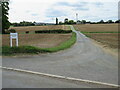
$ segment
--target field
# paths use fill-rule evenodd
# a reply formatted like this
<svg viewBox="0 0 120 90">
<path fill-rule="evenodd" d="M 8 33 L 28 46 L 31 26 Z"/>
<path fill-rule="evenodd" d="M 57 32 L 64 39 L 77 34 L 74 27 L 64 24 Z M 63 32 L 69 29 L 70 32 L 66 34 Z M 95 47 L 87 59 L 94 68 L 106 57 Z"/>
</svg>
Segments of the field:
<svg viewBox="0 0 120 90">
<path fill-rule="evenodd" d="M 14 29 L 19 33 L 25 33 L 27 31 L 31 32 L 29 33 L 34 33 L 34 31 L 41 30 L 60 30 L 58 29 L 66 30 L 70 30 L 70 27 L 62 25 L 50 25 L 46 26 L 27 26 L 23 27 L 25 26 L 19 27 L 10 27 L 10 29 Z"/>
<path fill-rule="evenodd" d="M 74 25 L 75 28 L 83 33 L 87 36 L 99 42 L 105 46 L 106 47 L 113 48 L 114 49 L 118 49 L 118 45 L 119 47 L 118 43 L 119 39 L 118 40 L 119 35 L 118 30 L 118 24 L 90 24 L 88 25 Z"/>
<path fill-rule="evenodd" d="M 78 30 L 82 32 L 118 32 L 118 24 L 86 24 L 84 25 L 75 25 L 73 26 L 77 29 L 75 30 Z"/>
<path fill-rule="evenodd" d="M 64 42 L 71 38 L 71 34 L 26 34 L 28 35 L 24 34 L 19 34 L 19 45 L 22 46 L 26 45 L 26 46 L 30 45 L 28 46 L 36 46 L 42 48 L 48 48 L 57 46 L 63 42 Z M 9 35 L 3 35 L 2 38 L 2 46 L 9 46 L 10 40 Z M 15 46 L 15 42 L 14 40 L 14 44 Z"/>
</svg>

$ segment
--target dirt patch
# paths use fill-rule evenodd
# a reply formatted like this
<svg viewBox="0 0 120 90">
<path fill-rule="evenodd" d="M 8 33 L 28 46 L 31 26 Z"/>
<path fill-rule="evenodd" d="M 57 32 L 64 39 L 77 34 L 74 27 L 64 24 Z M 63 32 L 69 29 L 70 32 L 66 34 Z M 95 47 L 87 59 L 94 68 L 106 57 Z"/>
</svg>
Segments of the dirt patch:
<svg viewBox="0 0 120 90">
<path fill-rule="evenodd" d="M 72 35 L 72 33 L 68 34 L 19 34 L 19 45 L 21 46 L 25 45 L 30 46 L 34 46 L 42 48 L 48 48 L 57 46 L 61 44 L 61 43 L 66 41 L 70 39 Z M 10 40 L 9 35 L 2 35 L 2 46 L 9 46 L 10 44 Z M 15 45 L 15 40 L 12 42 L 14 42 L 13 45 Z"/>
</svg>

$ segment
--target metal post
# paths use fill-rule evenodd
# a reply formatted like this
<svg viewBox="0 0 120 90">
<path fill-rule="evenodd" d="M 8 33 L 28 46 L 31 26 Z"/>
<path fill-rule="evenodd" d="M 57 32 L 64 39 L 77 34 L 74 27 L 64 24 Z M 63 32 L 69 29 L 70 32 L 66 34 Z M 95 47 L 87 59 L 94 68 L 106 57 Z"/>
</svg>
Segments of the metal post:
<svg viewBox="0 0 120 90">
<path fill-rule="evenodd" d="M 12 38 L 10 36 L 10 45 L 12 48 Z"/>
<path fill-rule="evenodd" d="M 18 38 L 16 38 L 16 45 L 18 48 Z"/>
</svg>

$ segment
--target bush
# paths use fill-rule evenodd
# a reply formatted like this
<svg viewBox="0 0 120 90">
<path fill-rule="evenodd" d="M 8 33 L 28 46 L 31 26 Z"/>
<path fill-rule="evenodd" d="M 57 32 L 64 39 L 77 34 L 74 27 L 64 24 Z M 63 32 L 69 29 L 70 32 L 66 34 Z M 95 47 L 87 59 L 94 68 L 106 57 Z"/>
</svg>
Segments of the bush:
<svg viewBox="0 0 120 90">
<path fill-rule="evenodd" d="M 71 30 L 38 30 L 40 31 L 35 31 L 35 33 L 71 33 L 73 31 Z"/>
<path fill-rule="evenodd" d="M 27 34 L 30 32 L 28 31 L 24 32 Z"/>
<path fill-rule="evenodd" d="M 8 29 L 10 30 L 6 30 L 6 34 L 15 33 L 16 33 L 16 30 L 14 29 Z"/>
</svg>

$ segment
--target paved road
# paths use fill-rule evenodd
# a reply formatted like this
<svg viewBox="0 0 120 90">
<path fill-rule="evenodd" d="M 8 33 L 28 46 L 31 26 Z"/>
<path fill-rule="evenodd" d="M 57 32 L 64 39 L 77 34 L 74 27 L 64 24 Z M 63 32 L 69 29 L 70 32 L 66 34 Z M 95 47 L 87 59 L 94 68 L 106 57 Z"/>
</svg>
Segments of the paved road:
<svg viewBox="0 0 120 90">
<path fill-rule="evenodd" d="M 62 79 L 54 78 L 43 76 L 36 75 L 25 73 L 18 72 L 14 71 L 3 70 L 3 83 L 2 81 L 3 86 L 1 87 L 6 88 L 112 88 L 112 87 L 100 85 L 92 84 L 81 82 L 70 81 Z"/>
<path fill-rule="evenodd" d="M 33 71 L 58 75 L 61 75 L 69 77 L 84 79 L 97 81 L 114 84 L 118 84 L 118 58 L 109 54 L 105 52 L 99 47 L 98 47 L 88 38 L 81 33 L 77 31 L 76 32 L 72 26 L 71 25 L 72 30 L 77 33 L 77 40 L 76 44 L 69 49 L 55 53 L 49 54 L 44 54 L 33 56 L 15 57 L 3 57 L 3 58 L 2 62 L 4 67 L 9 67 L 23 69 Z M 8 83 L 4 77 L 4 75 L 6 75 L 7 74 L 3 72 L 3 81 L 5 86 L 9 85 L 8 84 Z M 61 86 L 64 87 L 64 86 L 65 85 Z M 17 73 L 16 75 L 18 75 Z M 14 81 L 13 83 L 15 83 Z"/>
</svg>

